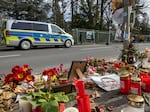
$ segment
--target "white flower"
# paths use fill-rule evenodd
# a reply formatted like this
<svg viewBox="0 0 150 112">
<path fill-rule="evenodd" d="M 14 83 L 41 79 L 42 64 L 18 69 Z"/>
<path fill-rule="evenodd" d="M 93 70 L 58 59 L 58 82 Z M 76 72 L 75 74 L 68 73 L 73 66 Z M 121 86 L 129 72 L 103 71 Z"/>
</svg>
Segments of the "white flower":
<svg viewBox="0 0 150 112">
<path fill-rule="evenodd" d="M 42 78 L 42 79 L 45 83 L 46 81 L 47 83 L 48 77 L 47 75 L 43 75 Z"/>
</svg>

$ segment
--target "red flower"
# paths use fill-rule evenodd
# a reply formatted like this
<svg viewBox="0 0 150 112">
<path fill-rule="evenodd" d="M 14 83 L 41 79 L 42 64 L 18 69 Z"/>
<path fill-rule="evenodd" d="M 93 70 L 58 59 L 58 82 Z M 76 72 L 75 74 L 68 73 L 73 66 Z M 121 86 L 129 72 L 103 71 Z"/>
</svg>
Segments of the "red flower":
<svg viewBox="0 0 150 112">
<path fill-rule="evenodd" d="M 44 70 L 42 74 L 43 75 L 47 75 L 49 71 L 48 70 Z"/>
<path fill-rule="evenodd" d="M 120 69 L 122 67 L 122 63 L 118 62 L 119 63 L 115 63 L 114 66 L 116 69 Z"/>
<path fill-rule="evenodd" d="M 9 83 L 13 89 L 14 88 L 18 86 L 16 85 L 21 83 L 18 82 L 26 80 L 27 82 L 34 81 L 34 76 L 31 75 L 31 72 L 32 68 L 31 70 L 27 64 L 24 64 L 22 68 L 22 66 L 19 66 L 17 65 L 12 68 L 12 73 L 9 74 L 5 76 L 5 80 L 4 78 L 5 83 Z"/>
<path fill-rule="evenodd" d="M 34 79 L 36 78 L 32 75 L 27 75 L 26 77 L 26 81 L 29 82 L 36 80 Z"/>
<path fill-rule="evenodd" d="M 119 68 L 119 64 L 117 63 L 115 63 L 114 66 L 115 68 Z"/>
<path fill-rule="evenodd" d="M 17 65 L 12 68 L 12 73 L 21 73 L 23 70 L 23 68 Z"/>
<path fill-rule="evenodd" d="M 55 69 L 49 69 L 48 74 L 47 73 L 48 77 L 50 77 L 55 75 Z"/>
<path fill-rule="evenodd" d="M 23 73 L 15 73 L 14 75 L 14 79 L 17 81 L 23 81 L 25 77 Z"/>
<path fill-rule="evenodd" d="M 29 70 L 29 65 L 28 64 L 24 64 L 23 67 L 23 71 L 25 71 L 25 72 Z"/>
<path fill-rule="evenodd" d="M 6 74 L 4 81 L 6 82 L 4 83 L 9 83 L 13 81 L 13 78 L 14 74 L 9 74 L 7 76 Z"/>
</svg>

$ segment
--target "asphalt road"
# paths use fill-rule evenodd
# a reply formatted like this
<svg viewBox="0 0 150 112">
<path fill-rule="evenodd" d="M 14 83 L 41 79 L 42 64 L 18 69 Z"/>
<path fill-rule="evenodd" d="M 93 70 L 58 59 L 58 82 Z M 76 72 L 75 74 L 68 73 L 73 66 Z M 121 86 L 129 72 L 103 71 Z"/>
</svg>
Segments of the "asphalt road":
<svg viewBox="0 0 150 112">
<path fill-rule="evenodd" d="M 113 58 L 117 58 L 121 52 L 122 46 L 122 44 L 114 43 L 113 43 L 109 45 L 102 44 L 84 45 L 77 45 L 70 48 L 63 48 L 45 47 L 36 48 L 29 50 L 17 50 L 13 48 L 0 47 L 0 74 L 6 74 L 11 72 L 11 68 L 15 65 L 18 65 L 29 64 L 29 66 L 33 69 L 33 73 L 35 74 L 39 74 L 40 73 L 46 68 L 50 67 L 59 66 L 59 64 L 64 64 L 65 68 L 70 68 L 71 66 L 72 61 L 80 60 L 84 59 L 88 56 L 91 56 L 99 58 L 107 58 L 105 59 Z M 140 49 L 138 50 L 142 50 L 145 48 L 150 48 L 150 43 L 138 43 L 134 44 Z"/>
</svg>

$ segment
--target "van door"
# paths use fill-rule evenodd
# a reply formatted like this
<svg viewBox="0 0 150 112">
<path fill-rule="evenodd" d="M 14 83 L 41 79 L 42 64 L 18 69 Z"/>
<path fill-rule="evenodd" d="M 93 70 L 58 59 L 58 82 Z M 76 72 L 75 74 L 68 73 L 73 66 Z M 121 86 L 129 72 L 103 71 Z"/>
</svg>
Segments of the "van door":
<svg viewBox="0 0 150 112">
<path fill-rule="evenodd" d="M 54 38 L 55 43 L 57 43 L 59 45 L 63 45 L 64 43 L 64 38 L 63 37 L 65 36 L 63 36 L 65 33 L 62 29 L 57 26 L 58 25 L 51 24 L 51 28 L 52 36 L 51 38 Z"/>
<path fill-rule="evenodd" d="M 33 31 L 34 29 L 33 35 L 35 42 L 34 40 L 34 45 L 49 45 L 50 44 L 49 37 L 49 33 L 48 35 L 49 30 L 48 29 L 48 25 L 46 24 L 33 23 Z"/>
</svg>

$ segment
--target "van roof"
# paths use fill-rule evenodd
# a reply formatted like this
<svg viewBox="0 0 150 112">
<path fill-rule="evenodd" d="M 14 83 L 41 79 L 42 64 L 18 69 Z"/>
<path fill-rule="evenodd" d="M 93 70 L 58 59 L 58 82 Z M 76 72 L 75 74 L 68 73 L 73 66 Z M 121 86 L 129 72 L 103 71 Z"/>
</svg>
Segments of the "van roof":
<svg viewBox="0 0 150 112">
<path fill-rule="evenodd" d="M 9 22 L 23 22 L 32 23 L 45 24 L 53 24 L 51 23 L 44 22 L 36 21 L 24 20 L 19 20 L 11 19 L 6 20 Z"/>
</svg>

